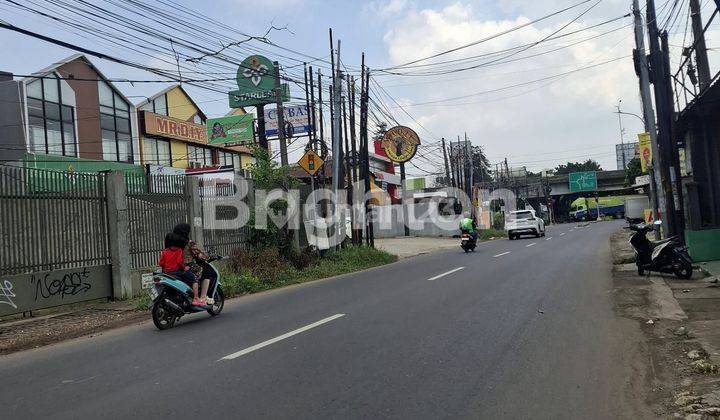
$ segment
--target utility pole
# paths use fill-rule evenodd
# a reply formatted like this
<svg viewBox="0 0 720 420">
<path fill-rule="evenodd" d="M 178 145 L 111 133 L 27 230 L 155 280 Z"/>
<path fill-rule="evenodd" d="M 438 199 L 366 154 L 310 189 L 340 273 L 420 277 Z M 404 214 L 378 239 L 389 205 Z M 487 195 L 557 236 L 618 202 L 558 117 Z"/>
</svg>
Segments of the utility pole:
<svg viewBox="0 0 720 420">
<path fill-rule="evenodd" d="M 333 217 L 335 218 L 332 231 L 334 240 L 338 238 L 340 229 L 339 224 L 340 222 L 338 205 L 339 197 L 339 190 L 342 164 L 341 147 L 342 135 L 340 99 L 341 101 L 341 85 L 340 80 L 341 76 L 339 68 L 340 56 L 340 42 L 338 39 L 337 58 L 337 67 L 333 50 L 332 28 L 329 31 L 331 52 L 332 78 L 333 81 L 331 103 L 332 101 L 332 150 L 333 166 L 332 191 L 335 198 L 335 202 L 333 208 Z M 340 248 L 336 244 L 336 249 Z"/>
<path fill-rule="evenodd" d="M 643 108 L 643 118 L 646 132 L 650 135 L 653 158 L 652 167 L 648 169 L 650 177 L 650 186 L 653 220 L 658 220 L 658 208 L 664 208 L 664 199 L 663 190 L 659 187 L 660 163 L 658 146 L 657 131 L 651 93 L 648 64 L 644 43 L 644 37 L 641 14 L 638 0 L 633 0 L 633 10 L 635 30 L 635 38 L 636 46 L 634 58 L 638 72 L 641 101 Z M 659 232 L 656 231 L 656 239 L 659 239 Z"/>
<path fill-rule="evenodd" d="M 663 54 L 663 65 L 665 77 L 666 103 L 668 112 L 667 117 L 667 130 L 670 137 L 668 150 L 670 166 L 670 180 L 675 189 L 673 196 L 673 201 L 675 212 L 675 226 L 674 235 L 679 235 L 681 242 L 684 242 L 684 224 L 685 226 L 683 187 L 680 174 L 679 145 L 674 135 L 675 131 L 675 122 L 673 97 L 673 93 L 670 75 L 671 71 L 670 62 L 670 54 L 667 30 L 661 34 L 661 47 Z"/>
<path fill-rule="evenodd" d="M 456 174 L 456 164 L 457 166 L 456 158 L 457 158 L 453 153 L 453 144 L 451 140 L 450 142 L 450 167 L 451 185 L 455 188 L 459 187 L 458 186 Z"/>
<path fill-rule="evenodd" d="M 709 85 L 711 81 L 711 77 L 706 45 L 703 30 L 703 24 L 701 14 L 700 0 L 689 0 L 689 5 L 690 9 L 695 50 L 695 55 L 697 67 L 699 88 L 700 92 L 704 91 Z"/>
<path fill-rule="evenodd" d="M 472 200 L 472 195 L 474 183 L 474 171 L 473 152 L 472 147 L 467 137 L 466 131 L 464 134 L 466 150 L 468 155 L 469 165 L 469 190 L 468 194 Z"/>
<path fill-rule="evenodd" d="M 445 141 L 444 136 L 441 140 L 442 142 L 443 154 L 444 158 L 444 162 L 446 177 L 446 181 L 448 184 L 448 186 L 454 186 L 451 180 L 450 175 L 450 171 L 448 163 L 448 159 Z"/>
<path fill-rule="evenodd" d="M 670 121 L 672 117 L 672 110 L 668 108 L 669 101 L 667 95 L 665 67 L 659 40 L 654 0 L 647 0 L 646 21 L 650 46 L 650 63 L 653 73 L 653 83 L 658 121 L 658 155 L 652 159 L 658 160 L 660 175 L 660 184 L 663 191 L 664 205 L 662 218 L 664 231 L 667 236 L 672 236 L 676 234 L 675 211 L 669 166 L 672 146 L 670 127 Z"/>
<path fill-rule="evenodd" d="M 361 99 L 361 120 L 362 152 L 365 193 L 369 194 L 371 190 L 370 185 L 369 155 L 368 115 L 369 89 L 369 83 L 370 71 L 365 66 L 365 56 L 363 52 L 361 60 L 362 75 L 363 79 Z M 374 248 L 374 229 L 370 212 L 370 204 L 368 199 L 364 197 L 364 204 L 366 228 L 366 244 Z"/>
<path fill-rule="evenodd" d="M 284 119 L 284 112 L 282 102 L 282 90 L 280 81 L 279 64 L 276 60 L 273 64 L 274 66 L 275 88 L 275 93 L 278 129 L 278 137 L 280 145 L 281 165 L 284 166 L 288 166 L 288 161 L 286 137 Z"/>
</svg>

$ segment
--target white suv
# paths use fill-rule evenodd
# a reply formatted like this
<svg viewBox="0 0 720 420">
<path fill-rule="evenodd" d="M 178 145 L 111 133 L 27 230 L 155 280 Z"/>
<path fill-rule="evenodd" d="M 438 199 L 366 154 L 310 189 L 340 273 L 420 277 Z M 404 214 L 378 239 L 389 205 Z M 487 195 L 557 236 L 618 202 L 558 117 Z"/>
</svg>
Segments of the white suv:
<svg viewBox="0 0 720 420">
<path fill-rule="evenodd" d="M 535 237 L 545 236 L 545 228 L 544 221 L 540 218 L 536 216 L 534 210 L 519 210 L 511 212 L 506 216 L 505 229 L 508 233 L 508 238 L 512 240 L 519 237 L 524 234 L 529 234 L 537 236 Z"/>
</svg>

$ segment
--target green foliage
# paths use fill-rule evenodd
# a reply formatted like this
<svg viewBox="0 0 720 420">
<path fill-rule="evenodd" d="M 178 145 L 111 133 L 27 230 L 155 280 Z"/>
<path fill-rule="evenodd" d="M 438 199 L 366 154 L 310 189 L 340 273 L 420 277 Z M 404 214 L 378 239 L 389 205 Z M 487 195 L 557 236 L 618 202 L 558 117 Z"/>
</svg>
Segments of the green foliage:
<svg viewBox="0 0 720 420">
<path fill-rule="evenodd" d="M 268 191 L 279 188 L 286 191 L 299 187 L 300 182 L 289 174 L 290 168 L 281 166 L 273 160 L 265 149 L 256 146 L 253 151 L 255 155 L 256 161 L 250 168 L 251 173 L 255 188 Z M 269 221 L 265 229 L 256 229 L 256 216 L 253 208 L 251 212 L 249 227 L 251 227 L 248 239 L 249 244 L 256 250 L 261 250 L 269 248 L 275 248 L 284 256 L 289 256 L 292 251 L 292 244 L 293 232 L 288 230 L 286 226 L 280 227 Z M 287 212 L 288 201 L 280 199 L 269 204 L 269 211 L 281 213 Z"/>
<path fill-rule="evenodd" d="M 362 246 L 360 247 L 348 247 L 339 251 L 329 251 L 321 258 L 311 252 L 299 253 L 289 261 L 282 259 L 277 251 L 269 249 L 259 252 L 238 250 L 234 252 L 222 274 L 223 289 L 227 296 L 233 296 L 254 293 L 286 285 L 314 280 L 356 271 L 397 261 L 397 257 L 386 252 L 372 248 Z"/>
<path fill-rule="evenodd" d="M 628 164 L 625 173 L 625 186 L 631 186 L 634 182 L 635 178 L 642 175 L 642 171 L 640 159 L 638 157 L 634 157 Z"/>
<path fill-rule="evenodd" d="M 494 213 L 493 218 L 493 229 L 499 230 L 503 230 L 504 228 L 505 221 L 504 216 L 502 213 Z"/>
<path fill-rule="evenodd" d="M 487 240 L 495 238 L 505 237 L 506 235 L 505 230 L 492 228 L 490 229 L 478 229 L 478 240 Z"/>
<path fill-rule="evenodd" d="M 602 171 L 600 164 L 596 161 L 592 159 L 588 159 L 587 161 L 581 163 L 579 162 L 569 162 L 563 165 L 558 165 L 555 169 L 555 174 L 558 175 L 567 174 L 575 172 L 600 171 Z"/>
<path fill-rule="evenodd" d="M 143 290 L 139 296 L 136 308 L 138 310 L 146 310 L 149 308 L 150 300 L 149 293 L 148 295 L 147 291 Z"/>
</svg>

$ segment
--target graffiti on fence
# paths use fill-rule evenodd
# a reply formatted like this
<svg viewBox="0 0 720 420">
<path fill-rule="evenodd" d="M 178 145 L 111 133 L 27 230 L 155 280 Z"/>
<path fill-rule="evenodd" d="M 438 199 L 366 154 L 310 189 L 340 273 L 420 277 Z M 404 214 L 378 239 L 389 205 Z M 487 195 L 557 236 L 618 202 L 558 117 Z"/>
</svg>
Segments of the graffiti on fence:
<svg viewBox="0 0 720 420">
<path fill-rule="evenodd" d="M 67 296 L 74 296 L 89 291 L 92 286 L 86 281 L 90 276 L 87 266 L 76 271 L 63 273 L 58 274 L 54 272 L 50 272 L 37 276 L 33 274 L 30 280 L 31 283 L 36 285 L 35 292 L 35 302 L 39 299 L 46 299 L 55 296 L 59 296 L 62 300 Z"/>
<path fill-rule="evenodd" d="M 8 280 L 3 281 L 5 282 L 0 283 L 0 304 L 5 304 L 10 306 L 14 309 L 18 308 L 12 300 L 15 296 L 13 292 L 13 284 Z"/>
<path fill-rule="evenodd" d="M 0 277 L 0 316 L 36 310 L 55 306 L 112 296 L 111 270 L 109 265 L 101 265 L 99 266 L 90 266 L 67 269 L 60 269 Z"/>
</svg>

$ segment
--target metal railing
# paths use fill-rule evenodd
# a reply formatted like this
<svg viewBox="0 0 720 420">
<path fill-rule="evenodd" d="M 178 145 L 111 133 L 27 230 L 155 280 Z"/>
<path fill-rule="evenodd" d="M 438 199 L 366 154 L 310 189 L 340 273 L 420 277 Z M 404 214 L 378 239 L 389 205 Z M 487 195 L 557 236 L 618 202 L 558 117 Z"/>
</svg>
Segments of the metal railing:
<svg viewBox="0 0 720 420">
<path fill-rule="evenodd" d="M 104 174 L 71 173 L 0 165 L 0 274 L 6 275 L 27 273 L 37 271 L 79 267 L 84 266 L 109 264 L 110 258 L 107 240 L 106 187 Z"/>
</svg>

